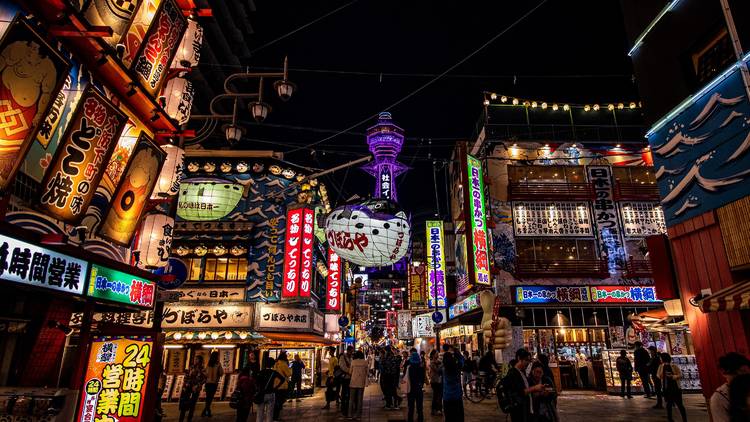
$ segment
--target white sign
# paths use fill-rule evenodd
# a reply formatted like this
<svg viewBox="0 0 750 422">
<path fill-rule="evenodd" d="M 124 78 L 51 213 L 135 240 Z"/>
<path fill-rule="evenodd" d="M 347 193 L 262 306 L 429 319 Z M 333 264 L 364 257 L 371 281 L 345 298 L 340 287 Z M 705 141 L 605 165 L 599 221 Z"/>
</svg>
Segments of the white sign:
<svg viewBox="0 0 750 422">
<path fill-rule="evenodd" d="M 260 331 L 309 331 L 311 327 L 311 308 L 307 307 L 303 308 L 297 308 L 261 303 L 256 303 L 256 329 Z"/>
<path fill-rule="evenodd" d="M 666 233 L 666 228 L 663 210 L 658 203 L 648 202 L 621 202 L 620 207 L 621 217 L 624 229 L 623 233 L 625 237 L 646 237 Z"/>
<path fill-rule="evenodd" d="M 325 328 L 325 320 L 323 314 L 313 311 L 313 331 L 320 333 L 323 333 Z"/>
<path fill-rule="evenodd" d="M 423 337 L 435 337 L 434 324 L 431 313 L 425 313 L 427 314 L 416 315 L 412 321 L 412 328 L 414 338 Z"/>
<path fill-rule="evenodd" d="M 525 201 L 513 203 L 513 212 L 515 236 L 560 236 L 583 237 L 593 237 L 592 221 L 590 216 L 588 203 L 584 202 L 550 202 Z"/>
<path fill-rule="evenodd" d="M 341 328 L 339 327 L 338 320 L 341 315 L 339 314 L 325 314 L 324 319 L 325 317 L 325 333 L 336 333 L 340 332 Z"/>
<path fill-rule="evenodd" d="M 246 291 L 244 287 L 230 287 L 226 288 L 183 288 L 177 291 L 181 294 L 180 301 L 245 301 Z"/>
<path fill-rule="evenodd" d="M 398 311 L 398 320 L 397 324 L 398 328 L 398 338 L 404 340 L 408 340 L 413 338 L 412 329 L 412 320 L 410 311 Z"/>
<path fill-rule="evenodd" d="M 88 269 L 88 263 L 84 261 L 0 234 L 0 279 L 21 284 L 74 294 L 82 295 L 85 285 L 85 279 Z"/>
<path fill-rule="evenodd" d="M 252 323 L 252 306 L 249 304 L 237 304 L 223 305 L 183 305 L 165 306 L 162 325 L 165 328 L 250 328 Z"/>
</svg>

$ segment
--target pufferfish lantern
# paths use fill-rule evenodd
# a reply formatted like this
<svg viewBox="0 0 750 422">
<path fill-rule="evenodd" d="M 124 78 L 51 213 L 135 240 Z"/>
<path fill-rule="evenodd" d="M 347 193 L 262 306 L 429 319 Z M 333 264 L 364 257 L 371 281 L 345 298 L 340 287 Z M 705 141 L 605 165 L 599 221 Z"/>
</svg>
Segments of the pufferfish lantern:
<svg viewBox="0 0 750 422">
<path fill-rule="evenodd" d="M 326 224 L 325 234 L 330 246 L 341 258 L 360 266 L 373 267 L 379 267 L 395 263 L 403 257 L 408 249 L 410 237 L 410 225 L 405 212 L 392 201 L 381 199 L 363 201 L 362 203 L 342 206 L 331 212 L 326 219 Z"/>
</svg>

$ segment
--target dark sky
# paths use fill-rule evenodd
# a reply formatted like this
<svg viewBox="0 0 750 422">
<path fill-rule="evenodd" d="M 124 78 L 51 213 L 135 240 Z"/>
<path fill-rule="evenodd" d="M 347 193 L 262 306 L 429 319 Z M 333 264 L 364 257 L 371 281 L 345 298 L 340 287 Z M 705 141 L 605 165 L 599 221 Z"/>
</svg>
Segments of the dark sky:
<svg viewBox="0 0 750 422">
<path fill-rule="evenodd" d="M 300 89 L 287 104 L 273 99 L 274 110 L 263 126 L 249 126 L 247 138 L 259 140 L 247 148 L 286 150 L 320 140 L 383 110 L 458 62 L 507 27 L 540 2 L 535 1 L 511 1 L 361 0 L 281 41 L 256 51 L 251 66 L 258 69 L 279 67 L 285 55 L 289 56 L 292 80 Z M 563 102 L 610 101 L 614 98 L 636 98 L 619 2 L 595 0 L 550 0 L 460 67 L 390 111 L 408 137 L 400 160 L 415 167 L 400 180 L 401 204 L 417 217 L 435 211 L 431 157 L 447 158 L 456 139 L 470 139 L 481 112 L 483 90 Z M 251 51 L 343 5 L 347 0 L 290 1 L 286 0 L 255 0 L 257 11 L 250 17 L 255 31 Z M 363 132 L 375 119 L 316 147 L 314 155 L 308 148 L 285 155 L 287 160 L 303 165 L 326 168 L 367 154 Z M 349 172 L 341 171 L 328 180 L 333 201 L 343 185 L 342 199 L 355 193 L 365 197 L 372 191 L 373 179 L 354 167 Z M 441 169 L 438 178 L 441 212 L 446 215 L 444 177 Z"/>
</svg>

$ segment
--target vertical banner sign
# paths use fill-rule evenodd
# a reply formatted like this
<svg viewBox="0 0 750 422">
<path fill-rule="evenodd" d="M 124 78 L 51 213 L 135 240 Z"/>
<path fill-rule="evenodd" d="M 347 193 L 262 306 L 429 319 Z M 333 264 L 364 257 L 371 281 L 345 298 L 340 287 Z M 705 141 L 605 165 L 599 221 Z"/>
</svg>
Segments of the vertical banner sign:
<svg viewBox="0 0 750 422">
<path fill-rule="evenodd" d="M 5 191 L 21 163 L 38 130 L 44 130 L 47 123 L 45 119 L 66 78 L 70 65 L 57 51 L 44 41 L 23 18 L 17 16 L 6 31 L 0 43 L 0 136 L 0 191 Z"/>
<path fill-rule="evenodd" d="M 403 297 L 401 288 L 392 288 L 391 301 L 392 305 L 394 308 L 403 309 Z"/>
<path fill-rule="evenodd" d="M 386 314 L 386 328 L 393 328 L 397 327 L 398 312 L 394 311 L 387 311 Z"/>
<path fill-rule="evenodd" d="M 410 340 L 414 338 L 412 330 L 412 317 L 410 311 L 398 311 L 398 321 L 397 334 L 399 339 L 404 340 Z"/>
<path fill-rule="evenodd" d="M 164 151 L 152 142 L 145 134 L 141 132 L 141 135 L 117 189 L 99 230 L 101 236 L 121 246 L 128 247 L 140 220 L 145 206 L 158 179 L 161 167 L 166 155 Z"/>
<path fill-rule="evenodd" d="M 288 211 L 287 216 L 284 265 L 283 270 L 283 277 L 282 298 L 297 297 L 299 294 L 299 284 L 301 261 L 302 225 L 303 213 L 303 209 L 295 209 Z"/>
<path fill-rule="evenodd" d="M 92 88 L 88 88 L 80 100 L 74 117 L 68 126 L 65 135 L 61 141 L 54 159 L 50 166 L 42 183 L 41 208 L 54 217 L 72 224 L 77 224 L 82 218 L 94 194 L 108 163 L 115 145 L 115 141 L 126 122 L 126 116 Z"/>
<path fill-rule="evenodd" d="M 427 247 L 427 273 L 428 307 L 433 308 L 436 306 L 442 308 L 446 306 L 445 277 L 445 261 L 443 237 L 443 221 L 426 221 Z"/>
<path fill-rule="evenodd" d="M 472 258 L 473 264 L 473 278 L 472 283 L 486 286 L 490 286 L 490 277 L 488 245 L 488 233 L 486 225 L 486 219 L 482 165 L 480 161 L 471 155 L 467 155 L 467 164 L 469 185 L 469 195 L 468 199 L 470 212 L 468 217 L 471 221 L 471 230 L 470 235 L 472 242 L 472 252 L 468 255 Z"/>
<path fill-rule="evenodd" d="M 327 311 L 339 312 L 341 308 L 341 261 L 339 256 L 331 249 L 329 249 L 328 258 L 328 266 L 326 308 Z"/>
<path fill-rule="evenodd" d="M 170 63 L 180 43 L 183 33 L 187 26 L 187 20 L 183 15 L 181 10 L 173 0 L 164 0 L 154 18 L 145 37 L 140 50 L 132 64 L 137 78 L 142 84 L 146 91 L 152 95 L 158 92 L 160 86 L 166 75 Z"/>
<path fill-rule="evenodd" d="M 426 291 L 425 274 L 426 270 L 424 264 L 414 265 L 409 265 L 409 309 L 423 309 L 426 305 Z"/>
<path fill-rule="evenodd" d="M 149 337 L 119 337 L 96 337 L 92 343 L 81 396 L 79 422 L 137 422 L 143 419 L 145 398 L 148 384 L 153 339 Z"/>
<path fill-rule="evenodd" d="M 379 175 L 378 180 L 379 180 L 380 198 L 392 199 L 391 185 L 392 181 L 392 174 L 390 166 L 385 165 L 380 167 Z"/>
<path fill-rule="evenodd" d="M 313 267 L 312 263 L 313 259 L 314 219 L 314 210 L 305 208 L 303 214 L 302 246 L 301 249 L 301 263 L 300 278 L 299 295 L 302 297 L 310 297 L 311 288 L 313 273 Z"/>
<path fill-rule="evenodd" d="M 620 228 L 618 211 L 615 203 L 613 199 L 612 172 L 610 166 L 588 166 L 587 171 L 590 183 L 593 184 L 596 196 L 594 202 L 594 219 L 596 223 L 599 240 L 600 251 L 606 255 L 607 262 L 610 275 L 616 274 L 618 266 L 622 264 L 624 259 L 624 253 L 622 235 Z"/>
</svg>

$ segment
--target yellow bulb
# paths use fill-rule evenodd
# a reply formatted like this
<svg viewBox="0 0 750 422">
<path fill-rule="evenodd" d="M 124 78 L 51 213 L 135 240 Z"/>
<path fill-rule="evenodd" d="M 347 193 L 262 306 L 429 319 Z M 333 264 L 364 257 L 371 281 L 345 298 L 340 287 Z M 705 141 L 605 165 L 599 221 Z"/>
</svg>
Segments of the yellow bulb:
<svg viewBox="0 0 750 422">
<path fill-rule="evenodd" d="M 543 109 L 547 109 L 548 105 L 546 102 L 542 102 L 544 103 L 541 103 L 541 108 Z"/>
<path fill-rule="evenodd" d="M 615 107 L 614 104 L 609 104 L 608 106 L 608 110 L 612 111 L 612 109 L 613 111 Z"/>
<path fill-rule="evenodd" d="M 506 101 L 508 100 L 506 96 L 502 96 L 501 98 L 501 102 L 504 103 L 508 102 Z"/>
<path fill-rule="evenodd" d="M 531 103 L 531 107 L 534 108 L 538 107 L 537 106 L 537 102 L 535 101 L 534 101 Z"/>
<path fill-rule="evenodd" d="M 557 104 L 553 104 L 552 107 L 553 111 L 557 111 L 558 110 L 558 106 Z"/>
<path fill-rule="evenodd" d="M 617 108 L 621 110 L 624 109 L 624 104 L 622 103 L 618 103 Z"/>
<path fill-rule="evenodd" d="M 596 104 L 593 106 L 593 110 L 595 111 L 599 111 L 600 107 L 598 104 Z"/>
<path fill-rule="evenodd" d="M 635 102 L 631 102 L 629 105 L 630 110 L 631 109 L 635 109 L 636 108 L 636 104 Z"/>
<path fill-rule="evenodd" d="M 512 103 L 513 105 L 517 105 L 519 104 L 519 100 L 517 98 L 513 98 Z"/>
<path fill-rule="evenodd" d="M 568 104 L 564 104 L 563 106 L 563 110 L 565 111 L 569 111 L 570 110 L 570 106 Z"/>
<path fill-rule="evenodd" d="M 490 101 L 486 99 L 484 101 L 484 106 L 488 106 L 490 103 Z"/>
<path fill-rule="evenodd" d="M 589 105 L 585 105 L 584 107 L 584 111 L 588 112 L 589 110 L 590 112 L 591 107 Z"/>
<path fill-rule="evenodd" d="M 490 97 L 492 100 L 496 100 L 497 99 L 497 95 L 496 93 L 492 93 Z"/>
</svg>

